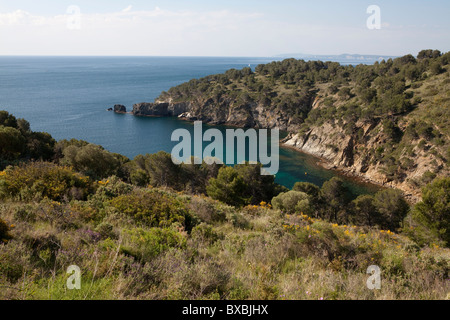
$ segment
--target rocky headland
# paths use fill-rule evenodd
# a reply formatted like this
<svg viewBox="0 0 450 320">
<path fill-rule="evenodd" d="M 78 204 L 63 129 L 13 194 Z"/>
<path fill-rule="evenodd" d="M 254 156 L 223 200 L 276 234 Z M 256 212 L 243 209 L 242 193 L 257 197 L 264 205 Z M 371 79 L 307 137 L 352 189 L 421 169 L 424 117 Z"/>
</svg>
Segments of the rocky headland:
<svg viewBox="0 0 450 320">
<path fill-rule="evenodd" d="M 245 128 L 278 128 L 289 134 L 282 142 L 287 146 L 320 158 L 322 165 L 375 184 L 401 189 L 410 200 L 414 202 L 420 199 L 421 186 L 438 176 L 448 176 L 448 114 L 450 103 L 445 92 L 450 92 L 450 74 L 444 66 L 438 71 L 429 68 L 437 61 L 445 66 L 450 62 L 450 54 L 442 56 L 432 52 L 424 53 L 425 58 L 416 59 L 410 55 L 371 66 L 341 66 L 335 63 L 309 62 L 291 59 L 257 67 L 255 73 L 248 68 L 228 71 L 224 74 L 211 76 L 188 82 L 163 93 L 152 103 L 138 103 L 133 106 L 131 113 L 136 116 L 176 117 L 191 121 L 201 121 L 215 125 L 227 125 Z M 125 106 L 115 106 L 114 111 L 120 113 L 126 112 Z M 409 74 L 409 68 L 418 69 L 417 74 Z"/>
</svg>

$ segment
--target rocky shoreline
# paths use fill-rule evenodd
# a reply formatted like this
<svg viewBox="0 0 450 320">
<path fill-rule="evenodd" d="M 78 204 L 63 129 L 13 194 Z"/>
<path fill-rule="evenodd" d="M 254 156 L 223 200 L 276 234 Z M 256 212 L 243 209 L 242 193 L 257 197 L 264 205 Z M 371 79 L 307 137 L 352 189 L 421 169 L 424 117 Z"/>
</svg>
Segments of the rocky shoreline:
<svg viewBox="0 0 450 320">
<path fill-rule="evenodd" d="M 407 199 L 412 203 L 420 201 L 420 193 L 405 187 L 405 185 L 388 182 L 377 172 L 377 168 L 365 168 L 364 160 L 354 156 L 355 143 L 353 142 L 351 137 L 341 135 L 342 141 L 339 141 L 340 145 L 345 145 L 343 149 L 333 150 L 332 146 L 326 143 L 327 139 L 320 137 L 311 137 L 317 133 L 310 132 L 302 136 L 291 132 L 293 130 L 285 130 L 291 133 L 281 141 L 283 146 L 309 155 L 318 159 L 317 164 L 326 169 L 333 170 L 348 177 L 353 178 L 360 182 L 372 184 L 384 188 L 396 188 L 404 191 Z M 150 117 L 177 117 L 182 120 L 189 121 L 195 121 L 199 120 L 212 125 L 227 125 L 239 127 L 252 127 L 259 128 L 264 126 L 261 124 L 249 123 L 248 118 L 244 121 L 227 121 L 228 119 L 222 118 L 215 114 L 212 117 L 197 113 L 202 109 L 196 111 L 190 102 L 175 103 L 167 102 L 156 102 L 154 103 L 140 103 L 133 105 L 132 111 L 128 112 L 126 107 L 122 105 L 116 105 L 108 110 L 113 111 L 119 114 L 130 114 L 135 116 Z M 366 134 L 371 130 L 370 125 L 359 124 L 365 128 Z M 324 133 L 318 132 L 319 136 Z M 328 126 L 323 127 L 326 130 Z M 282 129 L 289 129 L 285 127 Z M 268 126 L 273 127 L 276 125 Z"/>
<path fill-rule="evenodd" d="M 403 191 L 407 200 L 411 203 L 416 203 L 422 200 L 420 190 L 413 189 L 406 183 L 396 183 L 387 180 L 385 176 L 379 172 L 379 165 L 370 165 L 366 163 L 364 157 L 357 153 L 359 145 L 353 141 L 353 137 L 342 136 L 338 144 L 342 147 L 337 150 L 331 150 L 335 147 L 326 144 L 330 135 L 324 133 L 326 126 L 317 129 L 318 132 L 314 133 L 313 130 L 305 135 L 291 134 L 282 141 L 285 146 L 315 157 L 319 159 L 318 164 L 326 169 L 337 171 L 349 177 L 351 177 L 363 182 L 379 186 L 383 188 L 394 188 Z"/>
<path fill-rule="evenodd" d="M 405 199 L 412 204 L 418 203 L 421 199 L 420 195 L 416 194 L 409 193 L 405 190 L 400 187 L 394 185 L 390 183 L 384 183 L 378 180 L 371 179 L 371 178 L 363 174 L 354 173 L 348 168 L 337 166 L 330 161 L 325 158 L 321 157 L 316 154 L 306 151 L 289 143 L 290 138 L 291 140 L 291 135 L 287 135 L 289 136 L 281 140 L 282 147 L 286 148 L 305 154 L 314 158 L 317 160 L 316 164 L 321 167 L 330 170 L 334 171 L 349 178 L 361 183 L 371 184 L 380 188 L 390 188 L 399 189 L 405 192 Z"/>
</svg>

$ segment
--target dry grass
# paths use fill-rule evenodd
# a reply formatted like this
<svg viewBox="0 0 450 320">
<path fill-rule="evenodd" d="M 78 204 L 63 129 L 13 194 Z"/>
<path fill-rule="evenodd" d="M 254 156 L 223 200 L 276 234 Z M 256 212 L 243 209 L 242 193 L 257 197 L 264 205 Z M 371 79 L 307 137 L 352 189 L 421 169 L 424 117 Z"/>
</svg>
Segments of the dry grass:
<svg viewBox="0 0 450 320">
<path fill-rule="evenodd" d="M 314 299 L 446 299 L 449 293 L 450 250 L 436 247 L 420 248 L 407 238 L 390 232 L 350 226 L 338 226 L 302 215 L 287 216 L 267 207 L 251 207 L 237 210 L 206 198 L 181 196 L 192 211 L 198 214 L 198 224 L 190 235 L 177 225 L 172 228 L 187 244 L 166 248 L 158 255 L 143 261 L 128 252 L 141 250 L 142 246 L 128 241 L 128 249 L 124 250 L 125 229 L 138 228 L 135 224 L 112 210 L 99 221 L 86 220 L 82 214 L 69 210 L 74 204 L 64 204 L 65 212 L 73 212 L 64 218 L 65 225 L 40 213 L 43 204 L 30 205 L 9 202 L 1 204 L 0 218 L 15 226 L 12 230 L 13 240 L 0 246 L 0 299 L 246 299 L 295 300 Z M 82 290 L 68 290 L 66 268 L 74 263 L 82 269 Z M 382 290 L 369 290 L 366 285 L 368 277 L 366 270 L 369 265 L 378 265 L 382 269 Z M 33 220 L 23 219 L 24 213 L 16 213 L 25 207 L 35 213 Z"/>
</svg>

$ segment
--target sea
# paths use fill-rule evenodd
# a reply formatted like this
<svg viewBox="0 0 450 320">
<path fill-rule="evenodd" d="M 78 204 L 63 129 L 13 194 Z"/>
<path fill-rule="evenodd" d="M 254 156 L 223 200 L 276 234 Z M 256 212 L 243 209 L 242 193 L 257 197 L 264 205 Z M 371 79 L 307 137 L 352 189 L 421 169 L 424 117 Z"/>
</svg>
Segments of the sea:
<svg viewBox="0 0 450 320">
<path fill-rule="evenodd" d="M 129 114 L 116 114 L 106 110 L 117 104 L 125 105 L 130 112 L 134 103 L 153 102 L 162 92 L 189 80 L 223 72 L 231 68 L 240 69 L 249 66 L 254 69 L 258 65 L 281 59 L 279 58 L 219 57 L 56 57 L 0 56 L 0 110 L 5 110 L 17 117 L 26 119 L 31 123 L 31 130 L 49 132 L 56 140 L 76 138 L 100 145 L 112 152 L 123 154 L 131 159 L 140 154 L 149 154 L 161 151 L 170 152 L 177 143 L 171 141 L 172 132 L 177 129 L 186 129 L 193 133 L 192 123 L 174 118 L 135 117 Z M 336 171 L 325 169 L 319 165 L 317 158 L 282 146 L 280 150 L 280 168 L 276 178 L 277 182 L 289 188 L 299 181 L 310 182 L 320 186 L 326 181 L 335 176 L 341 177 L 350 190 L 353 197 L 363 194 L 373 194 L 381 188 L 343 175 Z M 227 127 L 217 126 L 222 132 Z"/>
</svg>

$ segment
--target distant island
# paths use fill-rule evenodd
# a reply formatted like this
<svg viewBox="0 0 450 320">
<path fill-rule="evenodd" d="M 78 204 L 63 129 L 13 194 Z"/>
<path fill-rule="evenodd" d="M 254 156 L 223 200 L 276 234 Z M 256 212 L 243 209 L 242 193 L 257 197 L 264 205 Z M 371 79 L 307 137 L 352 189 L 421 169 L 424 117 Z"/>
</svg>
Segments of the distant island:
<svg viewBox="0 0 450 320">
<path fill-rule="evenodd" d="M 371 65 L 342 65 L 336 62 L 309 61 L 292 59 L 257 66 L 254 72 L 250 67 L 241 70 L 231 69 L 224 73 L 191 80 L 162 93 L 153 103 L 139 103 L 134 105 L 131 113 L 136 116 L 150 116 L 179 117 L 190 121 L 198 120 L 217 125 L 223 124 L 249 128 L 270 128 L 277 127 L 290 133 L 284 144 L 324 159 L 327 167 L 337 169 L 372 182 L 401 189 L 414 201 L 420 200 L 420 188 L 438 176 L 448 176 L 449 142 L 448 112 L 450 108 L 450 75 L 449 71 L 450 53 L 443 54 L 437 50 L 422 50 L 417 57 L 409 55 L 398 58 L 378 61 Z M 126 106 L 115 106 L 116 112 L 126 113 Z M 352 55 L 348 58 L 368 59 L 372 57 Z"/>
</svg>

